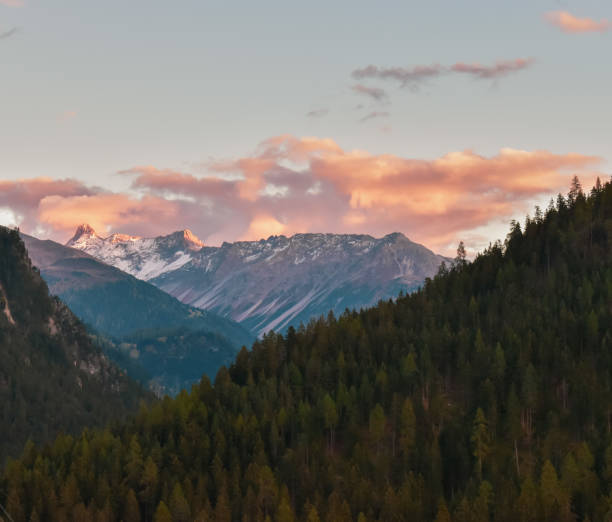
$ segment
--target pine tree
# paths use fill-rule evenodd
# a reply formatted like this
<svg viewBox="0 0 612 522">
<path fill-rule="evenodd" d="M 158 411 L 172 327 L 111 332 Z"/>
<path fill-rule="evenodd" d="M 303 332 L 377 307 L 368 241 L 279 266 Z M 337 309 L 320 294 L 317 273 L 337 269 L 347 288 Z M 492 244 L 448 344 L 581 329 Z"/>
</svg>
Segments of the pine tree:
<svg viewBox="0 0 612 522">
<path fill-rule="evenodd" d="M 157 495 L 159 478 L 157 466 L 150 455 L 144 464 L 144 468 L 140 482 L 140 491 L 139 496 L 145 507 L 145 518 L 148 518 L 148 514 L 152 512 Z"/>
<path fill-rule="evenodd" d="M 493 489 L 490 483 L 486 481 L 480 483 L 478 495 L 474 502 L 473 509 L 473 516 L 472 518 L 473 522 L 488 522 L 490 519 L 490 507 L 492 500 Z"/>
<path fill-rule="evenodd" d="M 173 522 L 172 516 L 168 508 L 164 502 L 160 501 L 154 515 L 154 522 Z"/>
<path fill-rule="evenodd" d="M 215 522 L 231 522 L 232 516 L 228 498 L 225 489 L 223 489 L 217 500 L 215 508 Z"/>
<path fill-rule="evenodd" d="M 472 522 L 472 515 L 471 508 L 469 502 L 465 496 L 463 497 L 457 506 L 454 512 L 453 519 L 454 522 Z"/>
<path fill-rule="evenodd" d="M 314 505 L 311 505 L 307 511 L 307 515 L 306 522 L 320 522 L 320 520 L 317 509 Z"/>
<path fill-rule="evenodd" d="M 531 522 L 539 519 L 538 510 L 538 495 L 537 488 L 531 477 L 528 476 L 523 482 L 521 486 L 521 492 L 518 501 L 517 510 L 521 521 Z"/>
<path fill-rule="evenodd" d="M 335 403 L 329 394 L 326 394 L 323 398 L 322 409 L 325 427 L 325 428 L 329 430 L 329 445 L 328 447 L 330 451 L 333 451 L 334 443 L 334 430 L 336 425 L 338 421 L 338 416 Z"/>
<path fill-rule="evenodd" d="M 377 449 L 377 453 L 379 452 L 381 443 L 385 433 L 386 419 L 383 408 L 380 404 L 377 404 L 374 409 L 370 412 L 369 421 L 369 429 L 372 440 L 375 445 Z"/>
<path fill-rule="evenodd" d="M 574 175 L 572 179 L 569 193 L 568 197 L 571 202 L 575 202 L 578 197 L 583 195 L 583 191 L 582 186 L 578 177 L 578 176 Z"/>
<path fill-rule="evenodd" d="M 435 522 L 451 522 L 451 518 L 446 503 L 443 498 L 439 499 L 437 512 Z"/>
<path fill-rule="evenodd" d="M 141 515 L 139 505 L 135 494 L 133 490 L 130 488 L 125 499 L 123 514 L 123 519 L 126 521 L 140 521 Z"/>
<path fill-rule="evenodd" d="M 549 521 L 557 520 L 561 505 L 561 492 L 556 471 L 550 460 L 546 460 L 542 468 L 540 482 L 540 488 L 545 520 L 551 520 Z"/>
<path fill-rule="evenodd" d="M 190 507 L 184 495 L 181 485 L 177 481 L 172 491 L 169 502 L 169 508 L 174 522 L 189 522 L 191 519 L 191 512 Z"/>
<path fill-rule="evenodd" d="M 456 266 L 463 266 L 466 262 L 466 253 L 465 246 L 463 241 L 460 241 L 456 252 L 455 263 Z"/>
<path fill-rule="evenodd" d="M 278 507 L 275 519 L 276 522 L 295 522 L 295 517 L 289 501 L 288 495 L 284 492 L 281 496 L 280 503 Z"/>
<path fill-rule="evenodd" d="M 483 410 L 478 408 L 474 419 L 471 438 L 473 449 L 473 454 L 477 461 L 476 464 L 478 476 L 482 477 L 482 465 L 489 452 L 489 436 L 487 422 Z"/>
</svg>

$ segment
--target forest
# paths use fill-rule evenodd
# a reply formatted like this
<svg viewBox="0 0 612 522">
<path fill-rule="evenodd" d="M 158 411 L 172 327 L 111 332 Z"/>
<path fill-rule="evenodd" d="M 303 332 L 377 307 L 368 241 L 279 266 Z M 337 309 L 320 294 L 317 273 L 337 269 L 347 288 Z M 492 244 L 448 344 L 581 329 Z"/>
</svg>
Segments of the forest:
<svg viewBox="0 0 612 522">
<path fill-rule="evenodd" d="M 461 244 L 453 265 L 444 267 L 418 291 L 366 310 L 322 317 L 284 335 L 271 333 L 238 354 L 232 366 L 221 368 L 212 383 L 206 376 L 188 392 L 144 406 L 127 422 L 102 429 L 87 429 L 79 435 L 61 435 L 46 445 L 27 444 L 20 458 L 9 462 L 0 480 L 0 500 L 15 522 L 40 521 L 280 521 L 433 521 L 439 522 L 612 520 L 612 183 L 599 183 L 586 194 L 575 177 L 570 190 L 521 223 L 512 222 L 508 235 L 469 261 Z"/>
<path fill-rule="evenodd" d="M 54 439 L 60 431 L 77 435 L 85 427 L 102 427 L 113 420 L 138 410 L 139 400 L 152 400 L 152 394 L 130 379 L 103 354 L 100 348 L 92 342 L 85 327 L 59 299 L 50 296 L 47 285 L 29 259 L 24 245 L 17 231 L 0 226 L 0 468 L 4 465 L 7 456 L 18 456 L 28 438 L 37 443 L 43 443 Z"/>
</svg>

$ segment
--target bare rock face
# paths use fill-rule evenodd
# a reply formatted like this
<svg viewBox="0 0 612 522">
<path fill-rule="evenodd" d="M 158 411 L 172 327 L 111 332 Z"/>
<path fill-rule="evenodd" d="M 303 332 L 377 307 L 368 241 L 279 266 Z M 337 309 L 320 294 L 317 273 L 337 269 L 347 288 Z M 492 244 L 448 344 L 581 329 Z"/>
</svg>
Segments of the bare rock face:
<svg viewBox="0 0 612 522">
<path fill-rule="evenodd" d="M 68 244 L 151 283 L 186 303 L 234 319 L 259 335 L 271 330 L 281 330 L 329 312 L 340 313 L 347 308 L 360 308 L 374 305 L 381 299 L 395 298 L 401 291 L 410 292 L 421 286 L 425 279 L 434 275 L 443 261 L 451 261 L 411 241 L 398 232 L 378 239 L 368 235 L 298 234 L 291 237 L 273 235 L 266 240 L 225 243 L 220 247 L 207 247 L 184 231 L 153 239 L 132 238 L 112 243 L 112 237 L 103 239 L 91 234 L 88 227 L 80 227 L 85 232 Z"/>
</svg>

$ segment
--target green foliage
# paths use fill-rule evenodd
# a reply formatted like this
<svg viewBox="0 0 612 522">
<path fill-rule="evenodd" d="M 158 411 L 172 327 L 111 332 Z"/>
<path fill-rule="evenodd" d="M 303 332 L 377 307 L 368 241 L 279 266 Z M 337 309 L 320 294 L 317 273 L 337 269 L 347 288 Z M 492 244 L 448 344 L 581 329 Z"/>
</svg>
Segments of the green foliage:
<svg viewBox="0 0 612 522">
<path fill-rule="evenodd" d="M 47 286 L 32 266 L 18 232 L 0 226 L 0 465 L 4 464 L 7 456 L 17 456 L 29 440 L 39 443 L 54 439 L 60 431 L 76 434 L 86 426 L 101 426 L 137 408 L 139 399 L 150 397 L 105 358 L 99 348 L 93 345 L 83 326 L 62 302 L 49 296 Z M 33 455 L 33 447 L 27 446 L 23 455 Z M 36 516 L 44 518 L 38 509 Z"/>
<path fill-rule="evenodd" d="M 478 408 L 476 414 L 473 424 L 471 439 L 473 446 L 473 454 L 477 461 L 477 470 L 479 478 L 482 474 L 482 464 L 489 452 L 489 438 L 487 422 L 483 412 L 481 408 Z"/>
<path fill-rule="evenodd" d="M 188 512 L 196 520 L 309 520 L 319 520 L 466 521 L 608 520 L 611 512 L 612 463 L 612 185 L 599 186 L 586 197 L 575 183 L 571 198 L 558 197 L 557 203 L 524 224 L 513 223 L 505 243 L 495 243 L 472 262 L 458 262 L 427 282 L 420 291 L 365 311 L 321 318 L 283 336 L 271 333 L 240 354 L 233 365 L 218 372 L 213 386 L 206 377 L 188 393 L 153 404 L 130 421 L 105 431 L 86 431 L 80 438 L 62 437 L 44 447 L 29 446 L 21 459 L 8 465 L 0 484 L 0 500 L 26 519 L 34 513 L 42 520 L 63 520 L 67 505 L 81 506 L 96 516 L 107 508 L 118 519 L 135 492 L 142 520 L 171 520 Z"/>
<path fill-rule="evenodd" d="M 154 522 L 173 522 L 172 516 L 168 508 L 164 502 L 161 500 L 155 512 L 154 519 L 153 517 Z"/>
</svg>

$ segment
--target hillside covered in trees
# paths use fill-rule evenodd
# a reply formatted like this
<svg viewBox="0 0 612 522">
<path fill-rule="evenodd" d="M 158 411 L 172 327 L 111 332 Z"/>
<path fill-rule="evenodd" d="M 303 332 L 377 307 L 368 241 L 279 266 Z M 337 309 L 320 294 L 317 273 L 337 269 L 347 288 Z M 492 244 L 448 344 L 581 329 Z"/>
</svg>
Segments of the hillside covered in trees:
<svg viewBox="0 0 612 522">
<path fill-rule="evenodd" d="M 232 367 L 220 369 L 213 385 L 205 378 L 191 390 L 143 409 L 130 423 L 103 431 L 85 431 L 78 437 L 63 436 L 45 447 L 28 446 L 21 459 L 9 464 L 0 483 L 0 499 L 16 522 L 32 520 L 279 521 L 423 521 L 610 520 L 612 500 L 612 184 L 599 184 L 586 196 L 575 179 L 571 192 L 520 225 L 514 222 L 504 243 L 497 242 L 469 263 L 462 254 L 417 292 L 364 311 L 323 318 L 284 336 L 271 334 L 240 353 Z"/>
<path fill-rule="evenodd" d="M 59 432 L 79 433 L 86 426 L 104 426 L 109 420 L 118 418 L 130 411 L 137 411 L 139 399 L 150 398 L 150 394 L 125 376 L 91 341 L 83 325 L 59 299 L 50 297 L 47 286 L 31 263 L 17 231 L 0 226 L 0 467 L 4 464 L 6 457 L 19 455 L 28 439 L 41 443 L 55 438 Z"/>
</svg>

